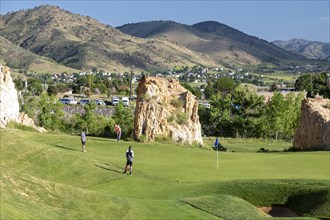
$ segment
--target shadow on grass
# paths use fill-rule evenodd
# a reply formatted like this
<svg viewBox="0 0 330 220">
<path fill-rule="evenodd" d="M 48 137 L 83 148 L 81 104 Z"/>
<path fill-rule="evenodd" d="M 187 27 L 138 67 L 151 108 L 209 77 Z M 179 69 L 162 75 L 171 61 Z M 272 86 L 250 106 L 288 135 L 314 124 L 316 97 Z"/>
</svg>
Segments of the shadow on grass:
<svg viewBox="0 0 330 220">
<path fill-rule="evenodd" d="M 99 168 L 113 172 L 119 173 L 123 173 L 121 172 L 120 171 L 108 168 L 98 165 L 95 164 L 93 165 Z"/>
<path fill-rule="evenodd" d="M 87 141 L 89 140 L 94 141 L 110 142 L 108 143 L 112 142 L 116 142 L 116 137 L 95 137 L 87 136 Z"/>
<path fill-rule="evenodd" d="M 66 147 L 59 145 L 53 145 L 53 146 L 64 149 L 74 151 L 82 151 L 80 150 L 74 149 Z"/>
</svg>

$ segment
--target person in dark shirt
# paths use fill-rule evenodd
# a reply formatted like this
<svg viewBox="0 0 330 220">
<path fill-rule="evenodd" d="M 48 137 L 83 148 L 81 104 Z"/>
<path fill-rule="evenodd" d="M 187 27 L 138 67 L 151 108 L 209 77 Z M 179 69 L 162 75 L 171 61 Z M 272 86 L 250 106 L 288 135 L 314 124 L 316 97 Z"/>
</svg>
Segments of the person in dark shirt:
<svg viewBox="0 0 330 220">
<path fill-rule="evenodd" d="M 84 152 L 86 152 L 86 135 L 84 131 L 81 132 L 81 136 L 82 150 Z"/>
<path fill-rule="evenodd" d="M 130 177 L 132 174 L 132 168 L 134 156 L 134 153 L 131 146 L 129 146 L 128 150 L 126 152 L 126 158 L 127 160 L 125 169 L 124 173 L 124 175 L 129 168 L 130 171 Z"/>
</svg>

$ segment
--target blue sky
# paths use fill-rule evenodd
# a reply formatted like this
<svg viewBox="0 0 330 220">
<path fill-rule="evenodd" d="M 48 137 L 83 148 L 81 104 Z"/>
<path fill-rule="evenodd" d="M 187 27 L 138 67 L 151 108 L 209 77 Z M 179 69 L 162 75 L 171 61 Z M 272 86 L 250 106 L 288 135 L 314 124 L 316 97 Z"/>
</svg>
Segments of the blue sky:
<svg viewBox="0 0 330 220">
<path fill-rule="evenodd" d="M 279 40 L 288 40 L 294 38 L 300 38 L 313 41 L 330 42 L 330 0 L 300 0 L 255 1 L 243 0 L 239 1 L 219 0 L 208 1 L 170 0 L 165 1 L 149 0 L 146 1 L 134 0 L 129 1 L 125 0 L 116 1 L 112 0 L 55 0 L 51 1 L 35 0 L 1 0 L 1 14 L 22 9 L 29 9 L 44 4 L 56 5 L 71 12 L 92 17 L 103 23 L 110 25 L 114 27 L 130 23 L 134 23 L 143 21 L 162 20 L 170 20 L 185 24 L 191 25 L 203 21 L 213 20 L 222 23 L 246 33 L 268 41 Z"/>
</svg>

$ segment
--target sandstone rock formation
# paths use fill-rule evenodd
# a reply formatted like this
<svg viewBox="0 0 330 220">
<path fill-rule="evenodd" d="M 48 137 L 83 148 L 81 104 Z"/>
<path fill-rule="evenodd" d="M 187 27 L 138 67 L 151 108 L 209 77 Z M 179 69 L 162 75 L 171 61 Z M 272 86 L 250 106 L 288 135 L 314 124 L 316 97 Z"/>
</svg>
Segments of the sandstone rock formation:
<svg viewBox="0 0 330 220">
<path fill-rule="evenodd" d="M 17 91 L 10 75 L 10 69 L 6 66 L 2 66 L 0 63 L 0 128 L 5 128 L 9 121 L 15 121 L 24 125 L 32 127 L 41 133 L 47 131 L 43 128 L 35 125 L 33 119 L 29 118 L 25 113 L 19 113 L 19 105 Z"/>
<path fill-rule="evenodd" d="M 295 134 L 293 145 L 294 148 L 304 149 L 313 148 L 321 148 L 325 149 L 330 150 L 330 100 L 321 98 L 309 98 L 302 101 L 301 111 L 301 117 L 299 123 L 298 128 Z"/>
<path fill-rule="evenodd" d="M 16 121 L 21 124 L 23 124 L 23 125 L 31 127 L 42 133 L 42 132 L 46 132 L 47 131 L 46 129 L 42 127 L 36 126 L 33 120 L 34 119 L 31 119 L 28 115 L 23 112 L 21 112 L 18 117 Z"/>
<path fill-rule="evenodd" d="M 201 127 L 198 114 L 198 101 L 195 96 L 180 85 L 178 81 L 174 79 L 168 80 L 163 78 L 153 77 L 147 77 L 143 76 L 139 83 L 138 88 L 134 125 L 135 130 L 134 135 L 137 140 L 143 134 L 148 141 L 154 141 L 156 137 L 169 137 L 174 140 L 180 142 L 191 144 L 195 142 L 203 145 L 203 141 L 201 135 Z"/>
<path fill-rule="evenodd" d="M 5 127 L 10 120 L 17 120 L 19 113 L 19 105 L 17 91 L 13 82 L 12 77 L 11 79 L 9 68 L 0 64 L 0 126 L 1 128 Z"/>
</svg>

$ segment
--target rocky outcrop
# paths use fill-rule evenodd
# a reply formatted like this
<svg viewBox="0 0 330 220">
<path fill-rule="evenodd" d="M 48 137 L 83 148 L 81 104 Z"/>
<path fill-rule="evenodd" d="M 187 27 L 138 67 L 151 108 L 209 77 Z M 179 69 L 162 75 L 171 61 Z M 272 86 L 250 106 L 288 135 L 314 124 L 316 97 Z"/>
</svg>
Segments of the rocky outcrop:
<svg viewBox="0 0 330 220">
<path fill-rule="evenodd" d="M 330 100 L 321 98 L 309 98 L 302 101 L 301 112 L 301 116 L 298 127 L 295 134 L 293 145 L 294 148 L 304 149 L 313 148 L 321 148 L 325 149 L 330 150 Z"/>
<path fill-rule="evenodd" d="M 6 66 L 2 66 L 0 63 L 0 120 L 0 128 L 5 128 L 9 121 L 15 121 L 21 124 L 32 127 L 41 133 L 46 131 L 44 128 L 36 126 L 33 119 L 29 118 L 25 113 L 19 113 L 19 105 L 17 91 L 10 75 L 10 69 Z"/>
<path fill-rule="evenodd" d="M 204 144 L 201 135 L 201 125 L 199 121 L 198 110 L 198 101 L 195 96 L 180 85 L 178 80 L 172 79 L 168 80 L 163 78 L 153 77 L 144 77 L 139 81 L 134 123 L 135 130 L 134 135 L 136 139 L 140 139 L 142 134 L 148 141 L 154 141 L 158 136 L 159 138 L 168 137 L 176 141 L 191 144 L 195 142 L 200 144 Z"/>
<path fill-rule="evenodd" d="M 0 63 L 0 126 L 1 128 L 6 127 L 8 121 L 13 120 L 17 120 L 19 113 L 19 105 L 17 91 L 10 75 L 10 71 L 8 67 L 6 66 L 2 66 Z"/>
<path fill-rule="evenodd" d="M 23 125 L 28 126 L 33 128 L 39 132 L 44 132 L 48 131 L 46 129 L 42 127 L 36 126 L 33 120 L 34 119 L 31 119 L 28 115 L 23 112 L 21 112 L 18 117 L 17 122 Z"/>
</svg>

